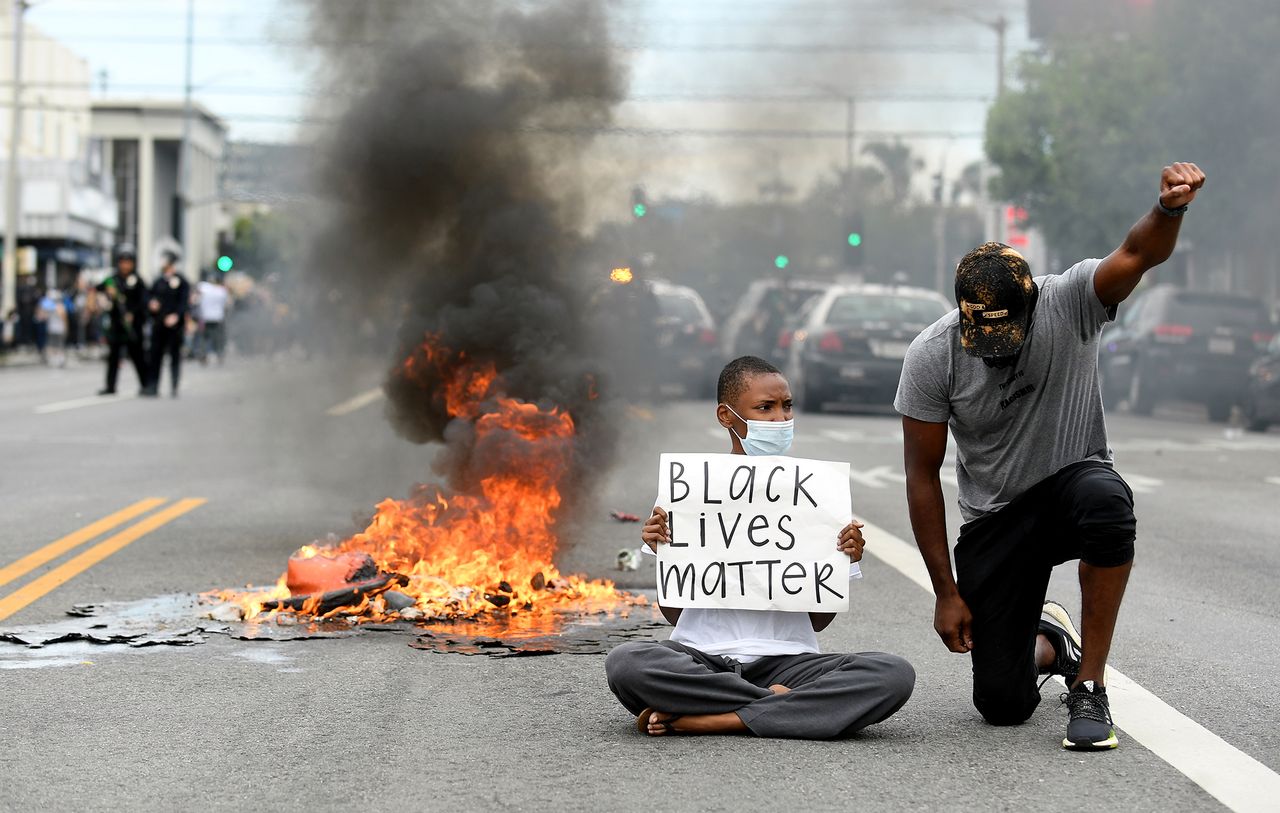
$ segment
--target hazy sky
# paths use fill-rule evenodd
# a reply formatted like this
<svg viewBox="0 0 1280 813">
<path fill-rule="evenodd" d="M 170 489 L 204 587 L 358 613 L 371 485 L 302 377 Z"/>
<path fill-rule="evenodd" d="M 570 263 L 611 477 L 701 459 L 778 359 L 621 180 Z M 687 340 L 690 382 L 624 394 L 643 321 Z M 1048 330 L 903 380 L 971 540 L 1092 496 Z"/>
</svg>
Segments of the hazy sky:
<svg viewBox="0 0 1280 813">
<path fill-rule="evenodd" d="M 888 132 L 905 132 L 932 174 L 945 159 L 949 176 L 980 155 L 980 133 L 995 86 L 995 33 L 981 21 L 1009 16 L 1009 59 L 1026 46 L 1025 0 L 603 0 L 614 10 L 621 56 L 630 66 L 632 100 L 618 111 L 618 126 L 649 131 L 729 130 L 844 131 L 846 105 L 842 99 L 671 101 L 669 96 L 771 97 L 857 94 L 858 147 Z M 294 0 L 196 0 L 194 75 L 196 98 L 226 120 L 233 139 L 287 141 L 307 133 L 297 122 L 308 113 L 308 72 L 298 49 L 287 47 L 300 36 L 305 12 Z M 657 137 L 651 133 L 605 136 L 595 152 L 608 154 L 617 183 L 644 182 L 653 194 L 748 196 L 776 174 L 802 188 L 824 169 L 844 163 L 843 138 Z M 105 71 L 108 97 L 181 97 L 184 66 L 185 0 L 37 0 L 27 20 L 87 59 L 93 72 Z"/>
</svg>

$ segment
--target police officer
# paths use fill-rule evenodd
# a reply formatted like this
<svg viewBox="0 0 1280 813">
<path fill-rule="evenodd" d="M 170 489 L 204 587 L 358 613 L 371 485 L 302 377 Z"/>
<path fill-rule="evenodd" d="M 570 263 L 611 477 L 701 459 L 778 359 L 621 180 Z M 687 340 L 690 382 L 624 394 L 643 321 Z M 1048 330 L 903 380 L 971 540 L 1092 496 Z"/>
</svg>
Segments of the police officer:
<svg viewBox="0 0 1280 813">
<path fill-rule="evenodd" d="M 161 276 L 151 286 L 149 307 L 153 318 L 150 385 L 145 394 L 153 396 L 157 395 L 165 356 L 170 355 L 171 385 L 171 396 L 177 398 L 180 374 L 181 356 L 190 296 L 190 285 L 177 270 L 177 254 L 166 250 Z"/>
<path fill-rule="evenodd" d="M 145 285 L 136 271 L 136 251 L 130 243 L 119 244 L 114 253 L 116 273 L 105 280 L 95 288 L 110 299 L 107 329 L 108 348 L 106 384 L 99 395 L 111 395 L 116 393 L 118 371 L 122 350 L 127 352 L 136 372 L 141 392 L 145 395 L 150 382 L 149 370 L 143 351 L 143 332 L 147 317 L 147 295 Z"/>
</svg>

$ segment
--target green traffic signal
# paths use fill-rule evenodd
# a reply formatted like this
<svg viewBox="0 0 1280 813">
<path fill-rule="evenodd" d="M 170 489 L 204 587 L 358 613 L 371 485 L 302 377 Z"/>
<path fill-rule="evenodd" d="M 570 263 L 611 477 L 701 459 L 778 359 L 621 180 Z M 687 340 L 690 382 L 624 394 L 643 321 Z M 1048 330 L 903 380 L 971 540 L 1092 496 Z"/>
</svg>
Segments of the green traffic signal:
<svg viewBox="0 0 1280 813">
<path fill-rule="evenodd" d="M 778 255 L 774 261 L 775 266 L 780 270 L 785 269 L 789 264 L 789 258 L 785 255 Z"/>
<path fill-rule="evenodd" d="M 228 272 L 233 268 L 234 264 L 233 260 L 230 256 L 222 255 L 217 260 L 216 265 L 219 271 L 224 272 Z"/>
<path fill-rule="evenodd" d="M 647 208 L 645 204 L 641 203 L 636 203 L 633 207 L 633 213 L 636 218 L 643 218 L 647 213 Z"/>
<path fill-rule="evenodd" d="M 856 232 L 853 232 L 848 235 L 848 244 L 853 247 L 859 247 L 862 243 L 862 237 L 860 233 Z"/>
</svg>

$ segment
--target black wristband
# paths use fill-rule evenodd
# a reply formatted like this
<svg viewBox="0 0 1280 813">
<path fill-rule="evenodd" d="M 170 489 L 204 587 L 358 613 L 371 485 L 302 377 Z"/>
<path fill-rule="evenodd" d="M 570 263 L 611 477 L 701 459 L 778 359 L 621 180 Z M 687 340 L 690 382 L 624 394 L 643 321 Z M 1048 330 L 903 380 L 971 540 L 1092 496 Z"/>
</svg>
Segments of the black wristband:
<svg viewBox="0 0 1280 813">
<path fill-rule="evenodd" d="M 1160 213 L 1168 217 L 1180 217 L 1185 214 L 1189 207 L 1189 205 L 1185 204 L 1179 207 L 1171 209 L 1163 205 L 1162 201 L 1157 198 L 1157 208 Z"/>
</svg>

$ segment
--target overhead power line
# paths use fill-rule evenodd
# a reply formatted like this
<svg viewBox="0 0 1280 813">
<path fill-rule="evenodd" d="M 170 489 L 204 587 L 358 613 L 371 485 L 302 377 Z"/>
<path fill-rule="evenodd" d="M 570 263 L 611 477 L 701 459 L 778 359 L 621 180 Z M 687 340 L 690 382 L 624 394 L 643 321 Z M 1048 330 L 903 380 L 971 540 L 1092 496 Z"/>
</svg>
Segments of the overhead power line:
<svg viewBox="0 0 1280 813">
<path fill-rule="evenodd" d="M 830 42 L 784 43 L 770 42 L 708 43 L 635 42 L 610 43 L 610 49 L 627 52 L 728 53 L 778 53 L 791 54 L 846 53 L 882 54 L 905 53 L 974 55 L 991 55 L 993 48 L 966 44 L 926 43 L 866 44 Z M 392 39 L 363 39 L 315 40 L 304 38 L 207 37 L 194 39 L 194 45 L 248 47 L 294 47 L 309 48 L 334 46 L 383 48 L 400 42 Z M 121 36 L 88 35 L 84 36 L 61 36 L 57 39 L 32 39 L 31 46 L 70 43 L 101 43 L 145 46 L 182 47 L 186 44 L 181 37 L 136 35 Z M 461 43 L 455 40 L 441 39 L 429 42 L 440 47 L 461 48 L 475 44 L 511 47 L 512 42 L 495 40 L 481 43 Z M 582 46 L 575 43 L 545 45 L 545 50 L 577 50 Z M 8 36 L 7 32 L 0 30 L 0 37 Z"/>
<path fill-rule="evenodd" d="M 991 95 L 978 93 L 897 91 L 887 90 L 852 91 L 848 94 L 829 92 L 795 93 L 640 93 L 621 98 L 622 103 L 778 103 L 831 104 L 852 98 L 859 102 L 870 101 L 893 103 L 956 102 L 972 103 L 991 101 Z M 211 86 L 197 89 L 200 95 L 286 97 L 308 97 L 359 96 L 363 91 L 356 90 L 239 86 Z M 137 92 L 181 92 L 182 85 L 169 83 L 118 83 L 110 84 L 114 90 Z M 73 90 L 92 91 L 90 83 L 62 81 L 23 81 L 25 89 Z M 0 88 L 12 86 L 10 81 L 0 80 Z"/>
</svg>

